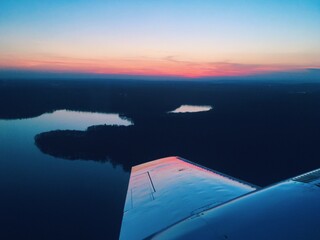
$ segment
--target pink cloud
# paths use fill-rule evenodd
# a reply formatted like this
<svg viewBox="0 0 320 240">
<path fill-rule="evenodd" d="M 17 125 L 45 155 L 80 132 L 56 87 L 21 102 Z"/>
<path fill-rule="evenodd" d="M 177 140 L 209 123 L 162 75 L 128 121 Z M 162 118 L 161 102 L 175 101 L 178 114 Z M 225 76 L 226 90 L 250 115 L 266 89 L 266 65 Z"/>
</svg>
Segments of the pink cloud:
<svg viewBox="0 0 320 240">
<path fill-rule="evenodd" d="M 12 68 L 28 70 L 33 70 L 61 72 L 74 72 L 83 73 L 106 74 L 146 75 L 174 76 L 189 77 L 231 76 L 241 76 L 264 73 L 275 72 L 300 70 L 311 66 L 273 65 L 251 64 L 244 64 L 228 62 L 202 62 L 179 60 L 172 56 L 168 56 L 161 59 L 150 59 L 146 58 L 132 59 L 87 59 L 63 57 L 45 56 L 41 56 L 30 59 L 12 59 L 0 60 L 0 68 Z"/>
</svg>

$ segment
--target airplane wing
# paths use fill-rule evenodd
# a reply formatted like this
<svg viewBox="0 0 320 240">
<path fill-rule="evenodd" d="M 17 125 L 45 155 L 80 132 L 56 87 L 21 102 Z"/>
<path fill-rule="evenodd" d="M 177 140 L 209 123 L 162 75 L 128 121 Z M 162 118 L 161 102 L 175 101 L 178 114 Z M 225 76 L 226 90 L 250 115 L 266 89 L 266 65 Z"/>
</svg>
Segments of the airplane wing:
<svg viewBox="0 0 320 240">
<path fill-rule="evenodd" d="M 171 226 L 177 222 L 231 200 L 256 190 L 258 187 L 245 182 L 215 171 L 202 167 L 184 159 L 177 157 L 168 157 L 132 167 L 131 174 L 125 204 L 120 236 L 120 239 L 144 239 Z"/>
<path fill-rule="evenodd" d="M 206 239 L 215 240 L 257 240 L 316 240 L 320 239 L 320 230 L 319 226 L 320 212 L 320 169 L 318 169 L 299 176 L 282 181 L 278 183 L 232 200 L 226 203 L 194 215 L 175 224 L 153 235 L 151 239 L 180 240 Z"/>
</svg>

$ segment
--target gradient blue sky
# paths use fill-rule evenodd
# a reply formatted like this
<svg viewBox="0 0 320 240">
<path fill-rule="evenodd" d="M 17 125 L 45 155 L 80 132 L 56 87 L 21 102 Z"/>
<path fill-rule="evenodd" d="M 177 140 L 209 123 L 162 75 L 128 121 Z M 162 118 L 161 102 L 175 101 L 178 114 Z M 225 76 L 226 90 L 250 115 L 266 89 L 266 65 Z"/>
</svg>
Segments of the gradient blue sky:
<svg viewBox="0 0 320 240">
<path fill-rule="evenodd" d="M 285 0 L 279 1 L 245 0 L 192 0 L 171 1 L 113 0 L 106 1 L 92 0 L 54 0 L 2 0 L 0 4 L 0 68 L 39 71 L 75 72 L 109 74 L 188 76 L 192 77 L 207 76 L 243 75 L 279 71 L 294 71 L 320 67 L 320 0 Z"/>
</svg>

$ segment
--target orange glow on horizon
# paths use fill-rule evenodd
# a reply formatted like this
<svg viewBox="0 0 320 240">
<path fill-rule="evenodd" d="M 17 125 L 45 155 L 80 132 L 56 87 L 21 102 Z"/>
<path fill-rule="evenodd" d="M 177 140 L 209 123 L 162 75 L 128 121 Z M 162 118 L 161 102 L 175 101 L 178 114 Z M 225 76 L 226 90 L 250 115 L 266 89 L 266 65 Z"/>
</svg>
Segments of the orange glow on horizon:
<svg viewBox="0 0 320 240">
<path fill-rule="evenodd" d="M 82 73 L 108 75 L 106 74 L 122 75 L 163 76 L 186 77 L 188 78 L 207 77 L 232 76 L 242 76 L 265 73 L 289 71 L 302 70 L 307 67 L 283 65 L 247 64 L 241 64 L 225 62 L 202 62 L 175 60 L 171 58 L 157 59 L 92 59 L 80 59 L 59 57 L 61 58 L 39 59 L 33 59 L 29 60 L 25 59 L 10 59 L 0 61 L 0 68 L 5 69 L 12 69 L 36 71 L 41 71 L 69 73 Z"/>
</svg>

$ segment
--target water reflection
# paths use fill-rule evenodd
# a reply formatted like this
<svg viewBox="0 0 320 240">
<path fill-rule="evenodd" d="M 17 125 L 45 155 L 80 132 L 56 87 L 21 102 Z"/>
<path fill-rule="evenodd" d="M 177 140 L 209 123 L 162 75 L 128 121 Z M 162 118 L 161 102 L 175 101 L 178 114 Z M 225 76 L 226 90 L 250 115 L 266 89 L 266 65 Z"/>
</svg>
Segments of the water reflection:
<svg viewBox="0 0 320 240">
<path fill-rule="evenodd" d="M 118 114 L 114 113 L 104 113 L 88 112 L 78 111 L 62 110 L 58 110 L 51 113 L 45 113 L 38 117 L 27 119 L 11 120 L 10 123 L 12 125 L 19 126 L 19 125 L 23 126 L 30 125 L 30 127 L 36 127 L 40 129 L 53 130 L 57 129 L 62 130 L 86 130 L 87 126 L 98 125 L 105 125 L 124 126 L 128 126 L 133 124 L 130 120 L 123 117 Z M 9 120 L 7 120 L 0 120 L 5 122 Z"/>
<path fill-rule="evenodd" d="M 62 239 L 118 239 L 123 207 L 129 175 L 119 167 L 115 167 L 112 163 L 97 164 L 87 161 L 68 162 L 41 153 L 34 144 L 34 136 L 38 133 L 58 129 L 84 129 L 88 126 L 100 123 L 105 124 L 129 124 L 117 114 L 102 114 L 86 112 L 77 112 L 60 110 L 55 112 L 42 115 L 34 118 L 17 120 L 0 120 L 0 190 L 1 194 L 0 219 L 1 226 L 0 239 L 45 239 L 49 240 Z"/>
<path fill-rule="evenodd" d="M 107 125 L 126 126 L 133 125 L 131 121 L 122 117 L 118 114 L 112 113 L 104 113 L 88 112 L 78 111 L 62 110 L 58 110 L 51 113 L 44 114 L 39 117 L 39 120 L 44 121 L 53 125 L 56 125 L 58 129 L 81 130 L 85 130 L 88 126 L 95 125 Z"/>
<path fill-rule="evenodd" d="M 181 105 L 180 107 L 174 110 L 169 112 L 170 113 L 190 113 L 199 112 L 210 111 L 212 108 L 212 106 L 206 105 Z"/>
</svg>

